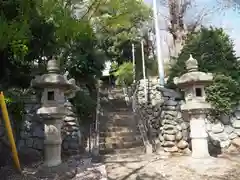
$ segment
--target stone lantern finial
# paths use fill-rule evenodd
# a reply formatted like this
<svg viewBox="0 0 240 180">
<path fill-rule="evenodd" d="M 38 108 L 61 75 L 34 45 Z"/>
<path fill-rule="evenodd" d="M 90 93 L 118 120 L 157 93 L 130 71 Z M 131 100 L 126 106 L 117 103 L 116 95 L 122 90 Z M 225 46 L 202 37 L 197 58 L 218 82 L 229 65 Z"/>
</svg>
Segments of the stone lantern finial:
<svg viewBox="0 0 240 180">
<path fill-rule="evenodd" d="M 58 61 L 56 59 L 52 59 L 48 61 L 47 66 L 47 71 L 50 73 L 58 73 L 60 70 Z"/>
<path fill-rule="evenodd" d="M 198 69 L 198 64 L 197 60 L 192 57 L 192 54 L 190 54 L 190 56 L 188 60 L 187 60 L 185 64 L 186 64 L 186 67 L 189 73 L 190 72 L 197 71 Z"/>
</svg>

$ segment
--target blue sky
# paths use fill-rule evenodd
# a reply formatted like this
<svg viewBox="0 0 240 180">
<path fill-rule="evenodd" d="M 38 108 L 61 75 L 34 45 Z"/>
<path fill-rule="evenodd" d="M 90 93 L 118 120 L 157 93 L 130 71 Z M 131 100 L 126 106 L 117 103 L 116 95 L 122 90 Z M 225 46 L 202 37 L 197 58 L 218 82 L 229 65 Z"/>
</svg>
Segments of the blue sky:
<svg viewBox="0 0 240 180">
<path fill-rule="evenodd" d="M 237 9 L 233 7 L 234 8 L 227 8 L 223 9 L 219 3 L 216 2 L 221 0 L 195 0 L 195 5 L 192 10 L 189 11 L 189 17 L 195 16 L 193 15 L 196 14 L 200 14 L 195 12 L 201 12 L 203 9 L 208 12 L 209 11 L 210 12 L 208 16 L 207 15 L 202 24 L 215 26 L 217 27 L 221 27 L 229 34 L 233 41 L 235 45 L 235 49 L 238 55 L 240 56 L 240 7 L 238 11 Z M 152 4 L 152 0 L 145 0 L 146 3 L 150 5 Z M 160 11 L 164 12 L 165 10 L 160 7 Z"/>
</svg>

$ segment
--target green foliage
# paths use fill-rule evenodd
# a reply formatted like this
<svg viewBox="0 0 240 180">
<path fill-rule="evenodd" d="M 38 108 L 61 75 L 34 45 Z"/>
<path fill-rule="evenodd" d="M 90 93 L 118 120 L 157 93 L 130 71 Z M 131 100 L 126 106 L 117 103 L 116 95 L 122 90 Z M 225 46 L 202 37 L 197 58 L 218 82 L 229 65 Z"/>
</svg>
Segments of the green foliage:
<svg viewBox="0 0 240 180">
<path fill-rule="evenodd" d="M 85 24 L 85 31 L 81 32 L 79 32 L 78 36 L 75 37 L 75 41 L 72 43 L 70 48 L 65 49 L 64 53 L 63 54 L 61 63 L 63 68 L 64 66 L 66 70 L 68 70 L 72 77 L 76 78 L 77 79 L 86 80 L 83 82 L 86 82 L 90 78 L 94 76 L 99 77 L 101 76 L 101 70 L 103 70 L 104 66 L 105 58 L 103 53 L 99 50 L 95 50 L 96 44 L 96 39 L 91 28 L 89 24 Z"/>
<path fill-rule="evenodd" d="M 229 113 L 232 105 L 236 104 L 239 98 L 239 94 L 236 90 L 236 86 L 240 84 L 240 65 L 235 55 L 235 52 L 233 48 L 233 44 L 229 37 L 222 29 L 214 28 L 202 28 L 201 30 L 195 33 L 188 35 L 185 46 L 183 47 L 182 51 L 179 56 L 171 67 L 169 75 L 168 86 L 173 88 L 173 78 L 181 75 L 186 72 L 185 61 L 188 60 L 190 54 L 192 54 L 194 58 L 198 60 L 199 66 L 199 70 L 205 72 L 210 72 L 217 75 L 215 76 L 213 84 L 209 86 L 207 92 L 208 100 L 215 106 L 216 110 L 222 113 Z"/>
<path fill-rule="evenodd" d="M 114 73 L 114 75 L 116 78 L 116 84 L 122 86 L 130 86 L 133 82 L 133 64 L 129 62 L 127 62 L 123 63 L 123 64 L 119 66 L 118 70 Z"/>
<path fill-rule="evenodd" d="M 74 107 L 75 105 L 77 115 L 78 115 L 80 120 L 80 124 L 91 124 L 93 120 L 93 117 L 92 117 L 95 112 L 96 106 L 96 99 L 90 96 L 89 92 L 86 90 L 82 90 L 78 92 L 77 92 L 75 97 L 72 100 Z"/>
<path fill-rule="evenodd" d="M 5 95 L 5 100 L 7 107 L 8 113 L 11 114 L 11 122 L 13 123 L 14 127 L 14 131 L 16 135 L 16 137 L 20 137 L 20 130 L 24 115 L 25 112 L 24 107 L 24 103 L 22 99 L 23 93 L 21 90 L 16 89 L 13 89 L 6 91 L 4 95 Z"/>
<path fill-rule="evenodd" d="M 232 77 L 221 74 L 219 74 L 214 77 L 214 79 L 213 84 L 210 86 L 206 88 L 207 97 L 207 101 L 211 102 L 216 108 L 216 112 L 219 113 L 227 113 L 231 112 L 233 106 L 237 105 L 237 104 L 240 99 L 240 84 L 235 81 Z"/>
<path fill-rule="evenodd" d="M 114 74 L 114 72 L 116 72 L 118 68 L 118 63 L 115 61 L 111 63 L 110 72 L 110 74 Z"/>
<path fill-rule="evenodd" d="M 0 65 L 1 69 L 0 74 L 0 89 L 7 90 L 13 87 L 21 90 L 29 87 L 31 80 L 36 73 L 43 73 L 46 67 L 47 61 L 53 56 L 57 56 L 61 64 L 61 72 L 68 71 L 70 77 L 74 77 L 78 85 L 82 87 L 88 86 L 88 92 L 79 92 L 75 101 L 77 111 L 82 118 L 90 116 L 91 113 L 95 113 L 95 104 L 96 100 L 95 93 L 96 89 L 95 84 L 95 80 L 101 76 L 101 71 L 104 67 L 104 62 L 109 59 L 123 62 L 129 60 L 131 55 L 131 41 L 136 39 L 139 34 L 139 29 L 146 20 L 149 20 L 151 13 L 150 8 L 145 5 L 143 1 L 135 0 L 112 0 L 108 1 L 94 0 L 85 1 L 49 0 L 6 0 L 0 2 Z M 22 117 L 20 107 L 21 102 L 16 100 L 22 96 L 19 94 L 18 98 L 9 94 L 8 105 L 11 110 L 18 118 Z M 81 18 L 75 14 L 79 13 L 84 14 Z M 37 67 L 42 72 L 35 72 Z M 38 66 L 33 64 L 38 61 Z"/>
<path fill-rule="evenodd" d="M 33 74 L 33 61 L 38 61 L 39 66 L 46 66 L 46 61 L 42 57 L 50 58 L 57 55 L 61 59 L 62 71 L 69 70 L 71 77 L 81 77 L 86 80 L 90 79 L 94 76 L 99 77 L 101 73 L 105 59 L 128 59 L 130 54 L 128 48 L 130 41 L 138 36 L 137 30 L 150 16 L 150 9 L 141 1 L 133 0 L 88 1 L 88 2 L 57 0 L 41 0 L 37 1 L 25 0 L 7 0 L 0 3 L 0 23 L 1 27 L 0 34 L 0 56 L 1 60 L 0 65 L 2 69 L 0 72 L 0 84 L 2 88 L 15 87 L 19 87 L 24 88 L 28 87 Z M 76 16 L 76 11 L 82 11 L 85 7 L 89 7 L 82 19 Z M 84 8 L 80 8 L 79 4 Z"/>
<path fill-rule="evenodd" d="M 107 57 L 113 61 L 119 62 L 120 64 L 132 58 L 131 49 L 131 42 L 136 41 L 140 36 L 140 30 L 143 26 L 144 23 L 151 19 L 151 9 L 141 0 L 110 0 L 101 4 L 93 17 L 93 22 L 97 32 L 99 32 L 97 35 L 99 41 L 99 45 L 101 49 L 103 49 Z"/>
</svg>

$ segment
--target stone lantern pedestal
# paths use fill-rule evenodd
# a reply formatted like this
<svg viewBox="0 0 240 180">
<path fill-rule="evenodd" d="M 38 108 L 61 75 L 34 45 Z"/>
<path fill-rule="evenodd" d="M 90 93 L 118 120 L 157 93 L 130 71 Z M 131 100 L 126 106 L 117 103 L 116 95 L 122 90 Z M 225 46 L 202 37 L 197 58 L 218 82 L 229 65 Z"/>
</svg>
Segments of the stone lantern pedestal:
<svg viewBox="0 0 240 180">
<path fill-rule="evenodd" d="M 185 111 L 187 111 L 190 122 L 190 135 L 192 147 L 192 157 L 197 158 L 201 158 L 208 157 L 210 156 L 208 148 L 208 136 L 205 123 L 206 115 L 208 112 L 209 111 L 199 109 L 193 110 L 188 111 L 189 109 Z M 183 108 L 182 109 L 183 111 Z"/>
<path fill-rule="evenodd" d="M 191 55 L 189 59 L 186 63 L 186 67 L 188 72 L 179 77 L 174 78 L 174 83 L 184 91 L 185 97 L 185 103 L 181 107 L 182 112 L 184 113 L 184 117 L 188 117 L 184 120 L 190 121 L 190 133 L 192 148 L 192 157 L 197 158 L 202 158 L 209 157 L 208 144 L 208 135 L 206 129 L 205 120 L 208 113 L 212 108 L 208 102 L 206 102 L 205 87 L 208 84 L 212 82 L 213 77 L 211 73 L 206 73 L 198 71 L 198 63 L 196 59 L 193 59 Z"/>
<path fill-rule="evenodd" d="M 62 116 L 58 116 L 46 117 L 42 116 L 44 119 L 44 132 L 45 136 L 44 145 L 44 164 L 49 167 L 56 166 L 60 164 L 61 164 L 61 148 L 62 140 L 61 136 Z"/>
<path fill-rule="evenodd" d="M 42 89 L 41 108 L 38 109 L 37 113 L 43 118 L 44 124 L 44 166 L 51 167 L 56 166 L 61 164 L 61 146 L 62 142 L 61 133 L 61 128 L 64 116 L 65 116 L 65 109 L 64 105 L 65 101 L 65 93 L 70 91 L 76 87 L 74 79 L 67 80 L 63 75 L 59 74 L 59 65 L 55 59 L 48 61 L 47 69 L 48 73 L 41 76 L 37 76 L 31 83 L 32 87 Z"/>
</svg>

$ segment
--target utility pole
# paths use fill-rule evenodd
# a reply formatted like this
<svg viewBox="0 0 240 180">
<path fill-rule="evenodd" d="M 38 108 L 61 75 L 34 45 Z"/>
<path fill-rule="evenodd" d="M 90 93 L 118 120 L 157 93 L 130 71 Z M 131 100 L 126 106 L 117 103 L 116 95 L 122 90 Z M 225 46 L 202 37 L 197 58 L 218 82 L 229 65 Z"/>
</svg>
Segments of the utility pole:
<svg viewBox="0 0 240 180">
<path fill-rule="evenodd" d="M 135 46 L 133 42 L 132 45 L 132 59 L 133 63 L 132 61 L 133 65 L 133 82 L 134 84 L 136 79 L 135 68 Z"/>
<path fill-rule="evenodd" d="M 144 41 L 142 38 L 141 42 L 141 46 L 142 58 L 142 65 L 143 75 L 144 85 L 144 89 L 146 101 L 147 101 L 147 88 L 146 77 L 145 62 L 144 47 Z"/>
<path fill-rule="evenodd" d="M 160 83 L 160 86 L 164 86 L 165 83 L 164 78 L 164 69 L 162 56 L 161 47 L 160 34 L 158 18 L 157 4 L 157 0 L 153 0 L 153 8 L 154 16 L 155 32 L 156 41 L 157 55 L 158 67 Z"/>
</svg>

